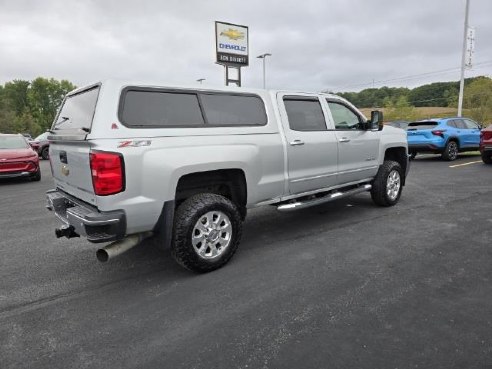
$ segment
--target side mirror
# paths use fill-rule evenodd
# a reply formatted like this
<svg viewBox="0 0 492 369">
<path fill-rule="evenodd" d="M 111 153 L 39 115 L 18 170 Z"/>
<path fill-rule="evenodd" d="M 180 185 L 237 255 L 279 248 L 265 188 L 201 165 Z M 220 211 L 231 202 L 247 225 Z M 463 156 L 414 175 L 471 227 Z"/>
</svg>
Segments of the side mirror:
<svg viewBox="0 0 492 369">
<path fill-rule="evenodd" d="M 381 111 L 376 110 L 371 112 L 371 119 L 369 122 L 369 129 L 372 130 L 379 130 L 379 131 L 383 129 L 383 112 Z"/>
</svg>

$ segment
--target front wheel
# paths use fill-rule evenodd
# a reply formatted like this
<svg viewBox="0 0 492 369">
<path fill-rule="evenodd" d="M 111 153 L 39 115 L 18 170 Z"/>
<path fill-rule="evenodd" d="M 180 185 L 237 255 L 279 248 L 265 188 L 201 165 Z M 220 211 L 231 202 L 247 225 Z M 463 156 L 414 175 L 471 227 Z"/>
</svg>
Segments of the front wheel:
<svg viewBox="0 0 492 369">
<path fill-rule="evenodd" d="M 40 181 L 41 179 L 41 171 L 39 167 L 38 169 L 35 173 L 35 174 L 30 177 L 31 181 Z"/>
<path fill-rule="evenodd" d="M 225 265 L 232 257 L 236 251 L 240 242 L 242 231 L 242 225 L 241 216 L 237 206 L 228 199 L 220 195 L 209 193 L 205 193 L 192 196 L 183 202 L 176 211 L 173 236 L 173 241 L 171 245 L 171 253 L 179 264 L 192 271 L 202 273 L 212 271 Z"/>
<path fill-rule="evenodd" d="M 485 164 L 492 164 L 492 152 L 488 151 L 490 152 L 484 152 L 481 154 L 482 160 Z"/>
<path fill-rule="evenodd" d="M 442 158 L 447 161 L 453 161 L 457 159 L 458 155 L 458 151 L 459 151 L 457 142 L 453 141 L 449 141 L 446 145 L 446 146 L 443 153 L 442 154 Z"/>
<path fill-rule="evenodd" d="M 371 196 L 374 203 L 380 206 L 386 206 L 386 207 L 395 205 L 398 201 L 401 195 L 402 189 L 402 169 L 399 162 L 387 160 L 380 167 L 372 185 Z"/>
<path fill-rule="evenodd" d="M 41 156 L 44 160 L 48 160 L 49 158 L 49 147 L 44 147 L 41 152 Z"/>
</svg>

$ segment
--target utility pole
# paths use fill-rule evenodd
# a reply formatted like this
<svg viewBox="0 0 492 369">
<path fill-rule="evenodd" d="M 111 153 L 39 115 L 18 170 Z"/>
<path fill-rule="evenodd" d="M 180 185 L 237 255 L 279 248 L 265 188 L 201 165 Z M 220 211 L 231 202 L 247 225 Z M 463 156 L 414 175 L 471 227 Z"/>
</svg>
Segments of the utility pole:
<svg viewBox="0 0 492 369">
<path fill-rule="evenodd" d="M 273 54 L 268 53 L 264 53 L 266 54 L 263 54 L 256 57 L 263 60 L 263 89 L 266 89 L 266 62 L 265 64 L 266 58 L 267 56 L 271 56 Z"/>
<path fill-rule="evenodd" d="M 461 74 L 460 85 L 458 104 L 458 114 L 457 112 L 458 117 L 462 117 L 462 109 L 464 89 L 464 79 L 465 67 L 465 63 L 467 44 L 468 22 L 469 8 L 469 4 L 470 0 L 466 0 L 465 20 L 464 25 L 463 45 L 462 52 Z"/>
</svg>

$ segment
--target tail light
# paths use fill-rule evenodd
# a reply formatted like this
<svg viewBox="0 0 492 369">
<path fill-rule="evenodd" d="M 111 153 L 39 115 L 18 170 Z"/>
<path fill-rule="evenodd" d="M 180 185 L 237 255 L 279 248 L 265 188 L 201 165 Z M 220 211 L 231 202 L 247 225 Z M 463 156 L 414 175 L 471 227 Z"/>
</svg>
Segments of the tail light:
<svg viewBox="0 0 492 369">
<path fill-rule="evenodd" d="M 434 130 L 430 132 L 432 133 L 432 134 L 437 136 L 444 137 L 444 132 L 447 130 Z"/>
<path fill-rule="evenodd" d="M 492 131 L 488 130 L 484 131 L 482 131 L 480 132 L 480 136 L 481 140 L 491 140 L 492 138 Z"/>
<path fill-rule="evenodd" d="M 118 153 L 94 151 L 90 153 L 90 162 L 93 185 L 94 191 L 96 195 L 101 196 L 112 195 L 123 191 L 125 186 L 124 164 L 122 155 Z"/>
</svg>

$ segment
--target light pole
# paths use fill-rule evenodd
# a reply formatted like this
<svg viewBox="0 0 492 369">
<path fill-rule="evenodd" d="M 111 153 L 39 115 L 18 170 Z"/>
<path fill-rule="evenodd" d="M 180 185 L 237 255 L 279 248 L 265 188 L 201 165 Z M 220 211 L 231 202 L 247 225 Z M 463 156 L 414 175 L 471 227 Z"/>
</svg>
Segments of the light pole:
<svg viewBox="0 0 492 369">
<path fill-rule="evenodd" d="M 467 44 L 468 23 L 469 5 L 469 0 L 466 0 L 465 16 L 463 41 L 462 56 L 461 71 L 460 86 L 458 104 L 458 114 L 457 112 L 458 117 L 462 117 L 462 107 L 464 91 L 464 81 L 465 63 L 465 59 Z"/>
<path fill-rule="evenodd" d="M 200 78 L 195 81 L 199 82 L 201 84 L 203 84 L 201 83 L 207 79 L 204 78 Z"/>
<path fill-rule="evenodd" d="M 256 57 L 263 60 L 263 88 L 266 89 L 266 65 L 265 61 L 267 56 L 271 56 L 273 55 L 269 53 L 265 53 L 258 56 Z"/>
</svg>

